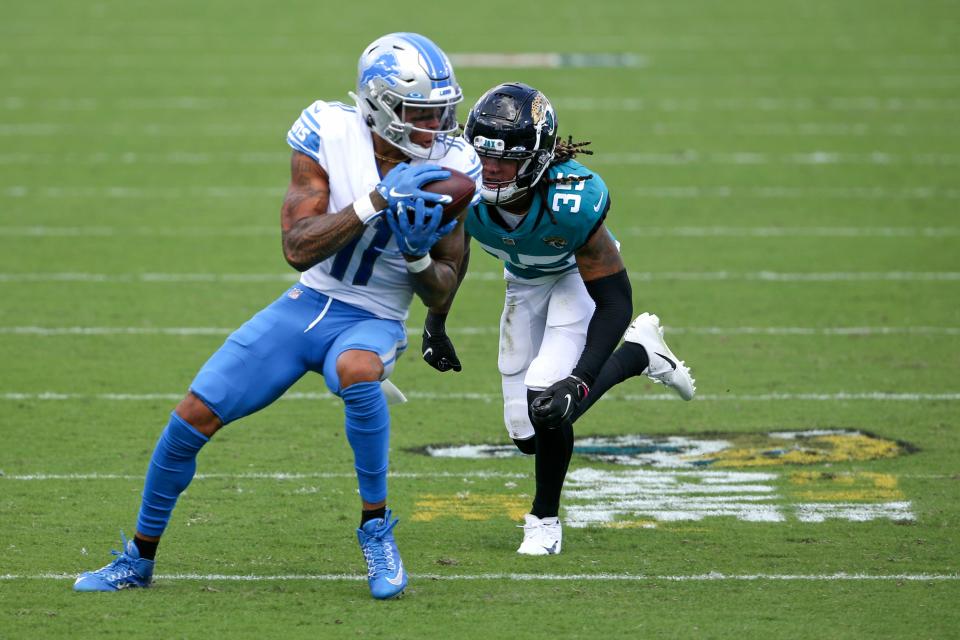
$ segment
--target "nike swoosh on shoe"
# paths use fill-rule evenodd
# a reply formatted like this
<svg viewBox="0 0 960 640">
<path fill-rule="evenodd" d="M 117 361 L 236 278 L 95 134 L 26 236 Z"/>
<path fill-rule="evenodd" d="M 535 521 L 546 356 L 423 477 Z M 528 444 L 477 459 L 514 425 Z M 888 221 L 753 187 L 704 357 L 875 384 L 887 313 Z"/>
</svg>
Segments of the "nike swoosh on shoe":
<svg viewBox="0 0 960 640">
<path fill-rule="evenodd" d="M 670 358 L 658 352 L 654 353 L 659 356 L 668 362 L 671 366 L 674 371 L 677 369 L 677 365 L 675 361 L 674 361 Z"/>
<path fill-rule="evenodd" d="M 402 562 L 401 563 L 396 577 L 391 579 L 390 577 L 385 578 L 388 583 L 395 586 L 399 586 L 402 584 L 404 576 L 404 568 Z"/>
</svg>

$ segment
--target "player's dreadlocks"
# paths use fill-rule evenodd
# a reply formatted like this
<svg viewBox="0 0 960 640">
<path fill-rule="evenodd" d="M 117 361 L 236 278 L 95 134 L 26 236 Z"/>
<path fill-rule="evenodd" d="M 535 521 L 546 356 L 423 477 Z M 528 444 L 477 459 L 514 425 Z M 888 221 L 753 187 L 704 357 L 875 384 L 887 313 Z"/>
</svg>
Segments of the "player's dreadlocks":
<svg viewBox="0 0 960 640">
<path fill-rule="evenodd" d="M 585 148 L 592 143 L 589 141 L 574 141 L 572 135 L 565 140 L 561 139 L 557 141 L 553 159 L 550 166 L 558 164 L 574 158 L 579 154 L 589 155 L 593 155 L 593 151 Z M 552 178 L 544 177 L 543 182 L 546 184 L 568 184 L 585 181 L 591 179 L 593 175 L 589 174 L 585 176 L 570 175 L 559 178 Z"/>
</svg>

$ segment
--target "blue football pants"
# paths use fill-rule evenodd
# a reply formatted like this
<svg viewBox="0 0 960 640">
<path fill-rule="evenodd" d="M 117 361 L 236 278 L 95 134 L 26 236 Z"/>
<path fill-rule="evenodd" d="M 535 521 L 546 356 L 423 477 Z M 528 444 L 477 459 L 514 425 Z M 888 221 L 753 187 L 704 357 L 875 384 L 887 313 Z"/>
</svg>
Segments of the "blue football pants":
<svg viewBox="0 0 960 640">
<path fill-rule="evenodd" d="M 354 454 L 361 499 L 372 504 L 386 500 L 389 439 L 389 413 L 379 382 L 362 382 L 342 390 L 336 371 L 336 360 L 345 350 L 364 350 L 376 353 L 385 367 L 384 379 L 392 370 L 396 360 L 406 347 L 406 332 L 402 321 L 387 320 L 298 284 L 290 289 L 234 332 L 203 366 L 189 388 L 225 424 L 251 414 L 271 404 L 308 371 L 321 373 L 329 390 L 345 402 L 345 429 Z M 195 474 L 196 455 L 208 439 L 174 413 L 157 443 L 148 469 L 137 530 L 148 536 L 162 535 L 177 499 Z"/>
</svg>

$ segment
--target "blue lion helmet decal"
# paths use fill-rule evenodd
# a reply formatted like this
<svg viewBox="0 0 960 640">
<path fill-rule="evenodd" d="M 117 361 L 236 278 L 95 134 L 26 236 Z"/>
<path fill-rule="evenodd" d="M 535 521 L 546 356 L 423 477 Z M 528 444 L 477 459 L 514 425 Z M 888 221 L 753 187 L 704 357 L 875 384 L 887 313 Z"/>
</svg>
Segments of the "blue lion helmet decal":
<svg viewBox="0 0 960 640">
<path fill-rule="evenodd" d="M 375 78 L 380 77 L 392 86 L 396 85 L 394 77 L 399 71 L 399 64 L 395 55 L 388 52 L 380 56 L 369 66 L 362 71 L 359 84 L 363 85 Z"/>
</svg>

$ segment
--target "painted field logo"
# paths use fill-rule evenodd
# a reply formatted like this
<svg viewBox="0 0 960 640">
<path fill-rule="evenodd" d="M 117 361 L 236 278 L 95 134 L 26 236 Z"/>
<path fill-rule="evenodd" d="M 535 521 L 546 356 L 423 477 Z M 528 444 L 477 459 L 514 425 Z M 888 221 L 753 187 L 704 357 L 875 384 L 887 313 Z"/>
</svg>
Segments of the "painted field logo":
<svg viewBox="0 0 960 640">
<path fill-rule="evenodd" d="M 620 528 L 639 523 L 644 527 L 659 522 L 699 521 L 709 517 L 731 517 L 744 522 L 773 523 L 789 522 L 820 523 L 830 520 L 860 522 L 883 519 L 907 523 L 915 519 L 910 503 L 899 488 L 896 475 L 871 473 L 803 474 L 781 475 L 767 472 L 620 470 L 614 471 L 580 468 L 570 473 L 565 491 L 565 524 L 574 527 L 600 526 Z"/>
<path fill-rule="evenodd" d="M 722 468 L 749 468 L 862 461 L 894 457 L 914 450 L 910 444 L 890 440 L 865 432 L 854 430 L 808 430 L 772 432 L 759 434 L 743 433 L 718 434 L 710 438 L 683 436 L 650 436 L 634 435 L 578 438 L 573 453 L 596 461 L 622 465 L 670 469 Z M 512 457 L 520 454 L 513 445 L 436 445 L 427 447 L 421 452 L 434 457 L 451 457 L 479 459 Z"/>
<path fill-rule="evenodd" d="M 835 520 L 858 522 L 883 519 L 899 522 L 914 521 L 911 503 L 899 487 L 897 475 L 862 471 L 805 470 L 797 466 L 878 460 L 916 451 L 911 445 L 855 430 L 807 430 L 760 433 L 733 433 L 704 436 L 616 436 L 579 438 L 575 446 L 575 458 L 564 489 L 564 523 L 573 527 L 651 528 L 665 522 L 699 521 L 711 517 L 730 517 L 744 522 L 775 523 L 791 522 L 814 523 Z M 505 517 L 517 520 L 516 511 L 527 503 L 499 493 L 492 495 L 420 496 L 415 519 L 431 520 L 442 516 L 466 519 Z M 510 458 L 520 455 L 513 445 L 435 445 L 419 451 L 431 456 L 479 459 Z M 590 468 L 589 461 L 622 467 Z"/>
</svg>

